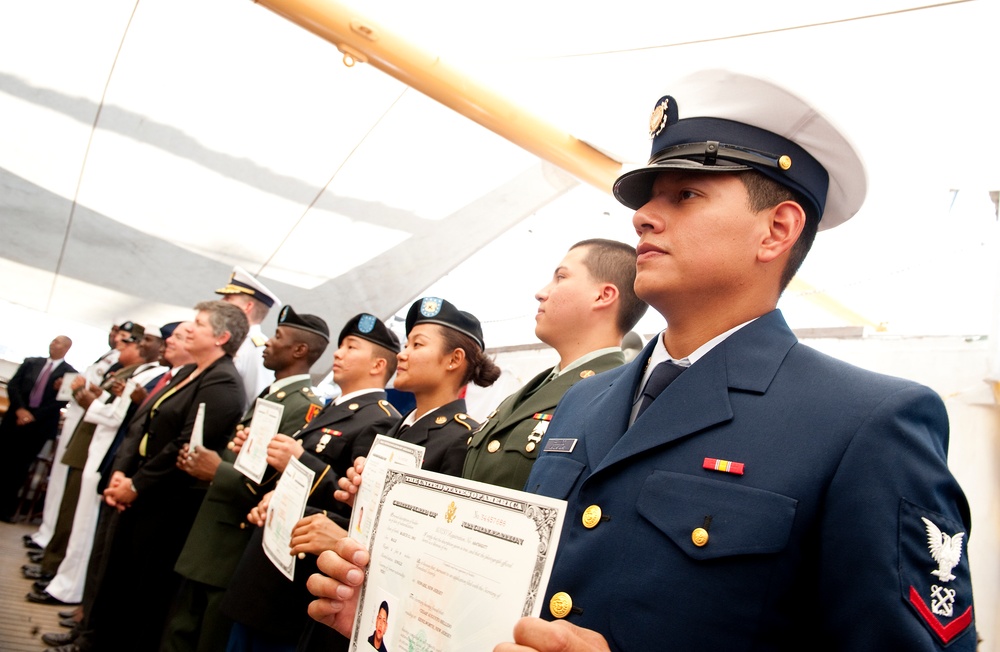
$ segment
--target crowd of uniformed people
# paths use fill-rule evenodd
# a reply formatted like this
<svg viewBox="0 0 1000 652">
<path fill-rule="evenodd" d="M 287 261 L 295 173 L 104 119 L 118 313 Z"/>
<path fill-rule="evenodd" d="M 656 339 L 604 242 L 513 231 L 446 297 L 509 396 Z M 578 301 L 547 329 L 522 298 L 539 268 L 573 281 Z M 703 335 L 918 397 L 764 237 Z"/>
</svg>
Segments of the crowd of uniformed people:
<svg viewBox="0 0 1000 652">
<path fill-rule="evenodd" d="M 197 303 L 193 319 L 156 328 L 127 322 L 112 329 L 112 350 L 74 380 L 39 532 L 24 538 L 37 562 L 22 569 L 35 582 L 28 600 L 66 606 L 67 631 L 43 635 L 51 650 L 216 650 L 241 651 L 346 649 L 368 552 L 344 534 L 349 502 L 364 474 L 361 459 L 379 433 L 426 447 L 425 469 L 568 500 L 568 509 L 541 619 L 522 618 L 497 652 L 678 649 L 741 650 L 973 650 L 976 644 L 968 555 L 962 553 L 970 528 L 968 503 L 947 467 L 947 419 L 941 399 L 925 387 L 854 368 L 798 344 L 775 305 L 820 231 L 856 214 L 867 192 L 864 169 L 852 146 L 820 113 L 787 91 L 765 81 L 716 71 L 697 76 L 689 114 L 682 93 L 657 100 L 648 126 L 653 150 L 648 164 L 617 179 L 614 195 L 634 212 L 638 247 L 595 238 L 570 247 L 537 294 L 536 336 L 560 358 L 499 404 L 481 425 L 466 414 L 463 387 L 491 385 L 499 376 L 477 317 L 438 297 L 423 297 L 409 306 L 402 339 L 372 313 L 360 313 L 334 331 L 321 317 L 281 306 L 275 334 L 265 338 L 259 324 L 279 299 L 259 280 L 237 268 L 218 300 Z M 291 534 L 289 553 L 298 557 L 294 581 L 281 574 L 262 552 L 262 529 L 272 488 L 293 457 L 316 473 L 306 513 Z M 232 465 L 248 435 L 257 398 L 284 404 L 279 434 L 267 446 L 268 473 L 257 484 Z M 649 303 L 668 324 L 628 365 L 620 346 Z M 309 370 L 328 346 L 336 346 L 332 374 L 342 394 L 326 404 L 311 389 Z M 416 407 L 399 412 L 385 395 L 387 383 L 412 395 Z M 197 421 L 202 445 L 188 445 Z M 370 646 L 387 649 L 377 628 Z"/>
</svg>

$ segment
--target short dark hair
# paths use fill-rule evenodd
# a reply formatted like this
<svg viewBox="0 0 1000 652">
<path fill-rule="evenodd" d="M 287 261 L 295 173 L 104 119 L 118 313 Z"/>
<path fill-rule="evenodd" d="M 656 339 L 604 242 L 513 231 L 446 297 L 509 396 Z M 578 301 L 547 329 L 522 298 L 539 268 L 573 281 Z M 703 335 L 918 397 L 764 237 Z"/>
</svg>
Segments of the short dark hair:
<svg viewBox="0 0 1000 652">
<path fill-rule="evenodd" d="M 647 310 L 648 305 L 635 294 L 636 265 L 637 253 L 634 247 L 618 241 L 597 238 L 580 241 L 573 245 L 570 250 L 586 246 L 587 251 L 583 261 L 590 274 L 597 282 L 614 284 L 619 292 L 619 308 L 616 322 L 618 329 L 622 335 L 631 331 Z"/>
<path fill-rule="evenodd" d="M 220 336 L 225 332 L 230 332 L 230 338 L 222 347 L 225 353 L 233 357 L 239 349 L 246 337 L 249 330 L 249 323 L 246 316 L 240 308 L 232 304 L 222 301 L 204 301 L 195 305 L 195 310 L 207 312 L 214 336 Z"/>
<path fill-rule="evenodd" d="M 384 376 L 384 382 L 388 383 L 389 379 L 395 374 L 398 361 L 396 356 L 398 352 L 375 343 L 371 342 L 373 348 L 372 353 L 373 359 L 382 358 L 386 360 L 386 370 Z"/>
<path fill-rule="evenodd" d="M 308 353 L 306 357 L 307 362 L 311 366 L 320 358 L 325 351 L 330 341 L 317 333 L 293 327 L 286 327 L 285 332 L 290 335 L 295 343 L 304 343 L 308 348 Z"/>
<path fill-rule="evenodd" d="M 481 387 L 489 387 L 501 376 L 501 370 L 490 357 L 486 355 L 473 338 L 452 328 L 441 325 L 437 325 L 443 337 L 445 350 L 450 351 L 460 348 L 465 351 L 467 366 L 461 385 L 467 385 L 470 381 Z"/>
<path fill-rule="evenodd" d="M 801 266 L 813 243 L 818 229 L 819 217 L 806 208 L 810 204 L 803 199 L 800 194 L 754 170 L 749 170 L 738 175 L 747 191 L 749 209 L 756 212 L 774 207 L 785 201 L 792 201 L 798 203 L 806 213 L 806 219 L 802 232 L 790 251 L 788 260 L 781 276 L 780 291 L 784 291 Z"/>
<path fill-rule="evenodd" d="M 386 612 L 386 616 L 388 619 L 389 611 L 389 607 L 387 601 L 383 600 L 380 605 L 379 609 L 380 611 L 384 611 Z"/>
</svg>

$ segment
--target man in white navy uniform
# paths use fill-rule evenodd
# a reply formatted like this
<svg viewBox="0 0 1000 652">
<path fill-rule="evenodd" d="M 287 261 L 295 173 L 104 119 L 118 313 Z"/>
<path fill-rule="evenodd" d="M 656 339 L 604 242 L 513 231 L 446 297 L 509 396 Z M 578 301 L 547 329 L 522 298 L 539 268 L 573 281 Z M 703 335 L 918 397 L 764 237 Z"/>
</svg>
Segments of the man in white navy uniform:
<svg viewBox="0 0 1000 652">
<path fill-rule="evenodd" d="M 240 266 L 235 266 L 228 284 L 214 292 L 223 296 L 222 300 L 236 305 L 244 311 L 250 325 L 249 332 L 234 358 L 234 364 L 243 381 L 244 389 L 246 393 L 244 408 L 248 409 L 260 393 L 274 382 L 274 372 L 265 368 L 263 362 L 264 347 L 268 339 L 263 333 L 261 326 L 271 307 L 280 302 L 277 296 L 256 278 Z"/>
<path fill-rule="evenodd" d="M 558 405 L 525 489 L 569 501 L 542 619 L 521 619 L 513 630 L 514 642 L 497 645 L 495 652 L 611 650 L 842 651 L 975 650 L 976 640 L 967 546 L 970 524 L 968 502 L 947 467 L 948 422 L 942 399 L 926 387 L 852 367 L 799 344 L 775 306 L 819 229 L 835 226 L 858 212 L 866 191 L 865 169 L 853 148 L 823 116 L 787 91 L 758 79 L 716 71 L 699 73 L 656 102 L 650 126 L 653 143 L 649 164 L 620 176 L 613 188 L 617 198 L 636 212 L 632 221 L 638 235 L 636 293 L 666 318 L 667 327 L 633 362 L 576 384 Z M 324 598 L 310 605 L 311 614 L 338 628 L 353 618 L 352 591 L 364 575 L 349 560 L 368 562 L 355 543 L 342 542 L 318 564 L 330 577 L 314 577 L 310 587 Z"/>
</svg>

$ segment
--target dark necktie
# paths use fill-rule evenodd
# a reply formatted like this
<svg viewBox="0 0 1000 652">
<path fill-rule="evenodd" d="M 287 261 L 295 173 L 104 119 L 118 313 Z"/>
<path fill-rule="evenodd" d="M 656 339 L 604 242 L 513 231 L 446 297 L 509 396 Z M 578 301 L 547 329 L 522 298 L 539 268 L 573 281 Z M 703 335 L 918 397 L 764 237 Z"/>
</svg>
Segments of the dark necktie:
<svg viewBox="0 0 1000 652">
<path fill-rule="evenodd" d="M 39 407 L 50 376 L 53 368 L 52 361 L 47 361 L 37 379 L 29 396 L 29 408 L 35 408 Z"/>
<path fill-rule="evenodd" d="M 637 418 L 643 413 L 661 392 L 687 368 L 668 360 L 658 364 L 652 372 L 642 392 L 643 397 L 638 411 L 636 417 Z"/>
</svg>

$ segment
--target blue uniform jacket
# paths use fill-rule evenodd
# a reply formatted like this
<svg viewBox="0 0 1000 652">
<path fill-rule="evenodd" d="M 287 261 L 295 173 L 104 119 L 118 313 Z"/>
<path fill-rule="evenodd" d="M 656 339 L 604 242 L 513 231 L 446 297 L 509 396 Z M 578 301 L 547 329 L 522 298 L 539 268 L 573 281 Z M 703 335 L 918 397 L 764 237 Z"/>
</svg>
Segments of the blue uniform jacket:
<svg viewBox="0 0 1000 652">
<path fill-rule="evenodd" d="M 948 423 L 942 400 L 927 387 L 855 368 L 798 343 L 777 310 L 738 330 L 683 373 L 628 427 L 633 398 L 654 342 L 633 363 L 578 383 L 557 407 L 526 489 L 570 502 L 546 598 L 571 607 L 566 619 L 606 635 L 612 650 L 841 650 L 854 652 L 896 650 L 974 650 L 976 641 L 966 546 L 970 523 L 967 500 L 946 466 Z M 742 474 L 704 468 L 708 459 L 735 462 L 743 464 Z M 935 537 L 961 550 L 958 564 L 929 542 Z M 598 505 L 602 517 L 583 523 L 586 508 Z"/>
</svg>

